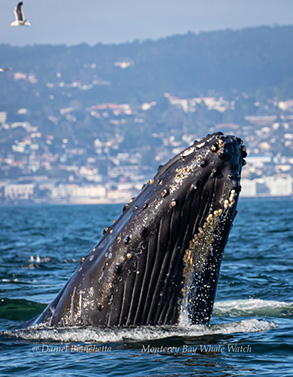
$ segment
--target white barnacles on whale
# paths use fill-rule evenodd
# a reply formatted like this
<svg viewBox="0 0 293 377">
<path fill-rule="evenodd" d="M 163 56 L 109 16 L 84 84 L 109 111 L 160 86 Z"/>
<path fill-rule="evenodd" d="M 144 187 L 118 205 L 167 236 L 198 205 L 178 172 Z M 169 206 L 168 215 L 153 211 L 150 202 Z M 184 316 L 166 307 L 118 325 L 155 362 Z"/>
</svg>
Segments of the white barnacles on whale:
<svg viewBox="0 0 293 377">
<path fill-rule="evenodd" d="M 222 147 L 224 143 L 222 139 L 220 139 L 219 138 L 218 143 L 219 148 L 221 148 Z"/>
<path fill-rule="evenodd" d="M 193 280 L 196 274 L 199 283 L 200 282 L 202 273 L 203 273 L 206 267 L 209 255 L 213 252 L 214 245 L 218 235 L 218 226 L 221 220 L 223 212 L 221 208 L 208 215 L 202 227 L 199 227 L 197 233 L 193 237 L 189 243 L 189 247 L 185 252 L 183 259 L 184 265 L 183 275 L 184 279 L 184 287 L 182 291 L 183 295 L 180 318 L 181 322 L 184 321 L 189 314 L 189 307 L 188 303 L 192 303 L 194 301 L 196 292 L 196 287 Z"/>
<path fill-rule="evenodd" d="M 124 212 L 128 209 L 129 205 L 130 204 L 126 203 L 123 208 L 122 211 L 123 212 Z"/>
<path fill-rule="evenodd" d="M 168 194 L 168 190 L 166 189 L 164 189 L 161 194 L 162 197 L 166 197 Z"/>
<path fill-rule="evenodd" d="M 175 177 L 175 182 L 181 182 L 183 178 L 187 177 L 191 173 L 192 169 L 191 166 L 186 166 L 183 168 L 176 168 L 175 171 L 177 173 Z"/>
<path fill-rule="evenodd" d="M 229 207 L 232 207 L 235 203 L 235 198 L 237 195 L 235 190 L 233 190 L 235 189 L 231 190 L 229 198 Z"/>
<path fill-rule="evenodd" d="M 183 158 L 184 157 L 185 157 L 189 155 L 194 152 L 194 147 L 191 147 L 187 149 L 182 153 Z"/>
<path fill-rule="evenodd" d="M 207 217 L 206 221 L 208 222 L 206 223 L 210 223 L 212 221 L 213 217 L 212 213 L 211 215 L 210 213 Z"/>
<path fill-rule="evenodd" d="M 200 149 L 201 148 L 205 145 L 205 142 L 203 142 L 201 143 L 197 145 L 196 144 L 196 148 Z"/>
<path fill-rule="evenodd" d="M 176 201 L 174 200 L 172 200 L 171 205 L 171 207 L 175 207 L 176 205 Z"/>
<path fill-rule="evenodd" d="M 218 156 L 221 158 L 223 158 L 225 154 L 224 150 L 223 149 L 219 149 L 217 152 Z"/>
</svg>

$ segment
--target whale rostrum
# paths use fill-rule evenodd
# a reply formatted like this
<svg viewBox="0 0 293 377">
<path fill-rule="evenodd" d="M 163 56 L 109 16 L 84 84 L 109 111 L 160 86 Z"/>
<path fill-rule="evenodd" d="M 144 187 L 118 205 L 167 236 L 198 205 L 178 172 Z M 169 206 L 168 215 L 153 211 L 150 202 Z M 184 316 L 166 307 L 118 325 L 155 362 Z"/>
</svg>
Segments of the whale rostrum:
<svg viewBox="0 0 293 377">
<path fill-rule="evenodd" d="M 208 324 L 212 312 L 222 256 L 236 211 L 236 207 L 240 189 L 240 179 L 241 169 L 245 162 L 246 151 L 241 139 L 231 136 L 225 136 L 221 133 L 215 133 L 195 142 L 159 169 L 155 177 L 146 184 L 136 198 L 125 205 L 120 216 L 112 225 L 105 229 L 100 241 L 87 256 L 82 259 L 77 269 L 57 296 L 40 315 L 19 327 L 26 327 L 39 324 L 50 327 L 81 326 L 112 327 L 150 325 L 176 325 L 185 318 L 191 324 Z"/>
</svg>

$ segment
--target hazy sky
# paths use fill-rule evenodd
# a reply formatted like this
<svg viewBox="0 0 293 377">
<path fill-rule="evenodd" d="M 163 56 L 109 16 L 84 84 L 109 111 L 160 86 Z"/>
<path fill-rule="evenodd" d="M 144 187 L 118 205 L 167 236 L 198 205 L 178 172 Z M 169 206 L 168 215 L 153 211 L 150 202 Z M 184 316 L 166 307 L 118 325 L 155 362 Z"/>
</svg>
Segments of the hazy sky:
<svg viewBox="0 0 293 377">
<path fill-rule="evenodd" d="M 23 45 L 39 43 L 64 44 L 77 44 L 84 42 L 92 45 L 99 42 L 108 43 L 119 43 L 138 39 L 143 40 L 149 38 L 154 39 L 175 34 L 181 34 L 191 31 L 196 32 L 229 28 L 241 28 L 251 26 L 293 24 L 293 0 L 137 0 L 24 0 L 24 16 L 32 22 L 32 27 L 9 27 L 10 23 L 14 20 L 13 10 L 18 1 L 0 0 L 0 43 L 10 43 L 14 45 Z"/>
</svg>

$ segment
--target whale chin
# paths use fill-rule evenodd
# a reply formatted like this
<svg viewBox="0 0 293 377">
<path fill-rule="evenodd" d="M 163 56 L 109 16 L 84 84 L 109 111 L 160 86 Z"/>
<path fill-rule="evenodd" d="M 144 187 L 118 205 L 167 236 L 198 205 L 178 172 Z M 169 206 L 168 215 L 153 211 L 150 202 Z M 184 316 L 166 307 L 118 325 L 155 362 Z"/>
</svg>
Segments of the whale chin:
<svg viewBox="0 0 293 377">
<path fill-rule="evenodd" d="M 70 326 L 95 326 L 99 327 L 153 325 L 174 325 L 186 319 L 190 324 L 201 324 L 208 323 L 212 312 L 222 255 L 234 217 L 240 190 L 240 175 L 246 152 L 241 140 L 233 136 L 225 136 L 220 132 L 197 141 L 158 169 L 156 176 L 147 183 L 137 197 L 124 206 L 122 213 L 116 222 L 105 230 L 100 241 L 87 256 L 83 258 L 76 271 L 52 303 L 37 317 L 21 326 L 22 328 L 38 324 L 57 327 Z"/>
</svg>

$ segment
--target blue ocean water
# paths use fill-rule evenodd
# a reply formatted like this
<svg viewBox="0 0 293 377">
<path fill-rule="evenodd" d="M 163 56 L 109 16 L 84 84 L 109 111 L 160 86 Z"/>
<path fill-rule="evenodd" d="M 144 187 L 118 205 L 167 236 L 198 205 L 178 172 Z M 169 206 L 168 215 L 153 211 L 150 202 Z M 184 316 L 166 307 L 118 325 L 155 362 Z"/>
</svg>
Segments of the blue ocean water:
<svg viewBox="0 0 293 377">
<path fill-rule="evenodd" d="M 122 205 L 1 207 L 0 212 L 1 227 L 0 232 L 0 375 L 59 376 L 124 376 L 293 376 L 293 264 L 292 260 L 293 244 L 293 200 L 240 200 L 237 215 L 224 254 L 211 326 L 168 327 L 158 328 L 154 327 L 114 330 L 89 328 L 85 329 L 53 330 L 44 329 L 14 332 L 15 326 L 39 313 L 56 295 L 76 268 L 81 257 L 88 254 L 99 238 L 104 227 L 110 224 L 121 213 Z"/>
</svg>

